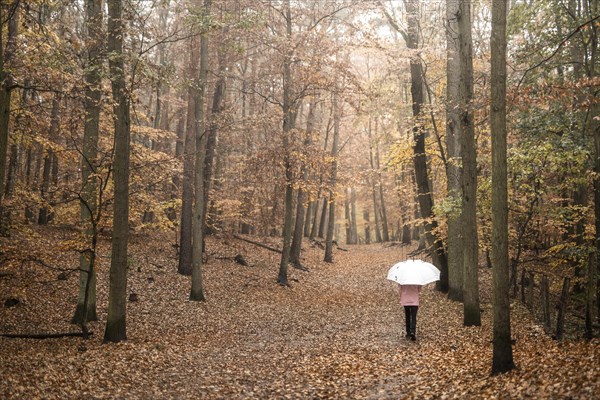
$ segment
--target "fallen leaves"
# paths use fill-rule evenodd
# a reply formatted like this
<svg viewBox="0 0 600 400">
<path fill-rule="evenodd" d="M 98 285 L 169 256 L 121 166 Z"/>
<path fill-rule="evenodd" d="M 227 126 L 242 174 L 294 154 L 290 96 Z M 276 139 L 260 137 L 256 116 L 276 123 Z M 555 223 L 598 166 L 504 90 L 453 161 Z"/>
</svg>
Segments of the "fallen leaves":
<svg viewBox="0 0 600 400">
<path fill-rule="evenodd" d="M 312 272 L 290 269 L 291 288 L 276 285 L 278 255 L 241 241 L 208 238 L 209 261 L 205 268 L 207 303 L 189 302 L 189 278 L 178 275 L 172 248 L 165 237 L 137 236 L 132 240 L 129 291 L 138 295 L 137 301 L 128 303 L 128 343 L 101 344 L 107 297 L 108 260 L 102 259 L 98 272 L 99 321 L 89 324 L 95 334 L 91 339 L 65 338 L 38 341 L 0 338 L 0 398 L 205 398 L 209 399 L 254 398 L 452 399 L 457 398 L 591 398 L 600 391 L 600 341 L 559 343 L 548 338 L 517 303 L 512 310 L 515 361 L 519 369 L 500 376 L 491 376 L 491 313 L 488 293 L 482 293 L 482 327 L 462 327 L 462 305 L 451 301 L 430 286 L 424 289 L 417 319 L 417 343 L 403 338 L 403 314 L 393 284 L 385 279 L 388 267 L 398 261 L 399 250 L 376 245 L 350 247 L 348 252 L 336 252 L 334 265 L 322 262 L 322 250 L 306 247 L 303 260 Z M 0 281 L 1 300 L 17 286 L 27 301 L 10 308 L 0 307 L 0 327 L 3 333 L 73 330 L 68 322 L 76 302 L 77 282 L 73 275 L 66 281 L 46 279 L 56 273 L 33 263 L 15 268 L 2 266 Z M 62 267 L 76 265 L 76 257 L 53 256 L 53 264 Z M 241 253 L 252 267 L 242 266 L 229 258 Z M 482 270 L 482 291 L 489 287 L 487 270 Z M 101 251 L 106 252 L 108 243 L 103 243 Z"/>
</svg>

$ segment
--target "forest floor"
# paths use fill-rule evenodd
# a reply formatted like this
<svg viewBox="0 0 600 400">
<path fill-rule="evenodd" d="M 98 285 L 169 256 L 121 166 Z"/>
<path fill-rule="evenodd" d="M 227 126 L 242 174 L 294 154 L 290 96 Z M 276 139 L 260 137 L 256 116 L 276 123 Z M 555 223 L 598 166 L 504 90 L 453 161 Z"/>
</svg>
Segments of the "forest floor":
<svg viewBox="0 0 600 400">
<path fill-rule="evenodd" d="M 427 285 L 422 293 L 415 343 L 404 338 L 403 314 L 394 284 L 386 280 L 387 269 L 407 255 L 407 247 L 372 245 L 347 246 L 347 251 L 335 250 L 333 264 L 323 263 L 323 250 L 305 243 L 304 262 L 310 273 L 290 268 L 290 288 L 276 285 L 279 254 L 236 239 L 208 238 L 208 260 L 204 272 L 207 302 L 189 302 L 190 279 L 177 274 L 172 237 L 138 234 L 132 238 L 128 293 L 137 293 L 138 301 L 128 302 L 127 341 L 119 344 L 102 344 L 106 315 L 110 243 L 102 241 L 98 271 L 98 322 L 91 323 L 92 338 L 19 339 L 0 337 L 0 399 L 425 399 L 540 398 L 555 399 L 592 399 L 600 393 L 600 340 L 584 341 L 573 337 L 562 342 L 553 341 L 518 303 L 511 305 L 516 371 L 490 377 L 492 352 L 491 291 L 489 270 L 481 269 L 482 326 L 465 328 L 462 324 L 462 307 Z M 78 256 L 61 252 L 61 243 L 74 234 L 67 229 L 49 228 L 20 233 L 0 241 L 0 301 L 16 297 L 21 303 L 9 308 L 0 303 L 0 333 L 44 333 L 78 331 L 69 322 L 76 304 L 78 277 L 74 272 L 64 280 L 57 279 L 58 271 L 51 268 L 76 268 Z M 16 262 L 11 256 L 26 248 L 29 256 L 43 261 Z M 252 266 L 242 266 L 230 258 L 241 253 Z"/>
</svg>

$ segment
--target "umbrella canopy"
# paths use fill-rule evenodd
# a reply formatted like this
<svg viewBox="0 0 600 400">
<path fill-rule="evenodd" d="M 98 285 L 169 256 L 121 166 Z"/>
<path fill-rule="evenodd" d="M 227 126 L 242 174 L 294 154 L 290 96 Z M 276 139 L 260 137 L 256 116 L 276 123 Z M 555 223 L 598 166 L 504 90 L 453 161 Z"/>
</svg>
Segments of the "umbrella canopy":
<svg viewBox="0 0 600 400">
<path fill-rule="evenodd" d="M 393 265 L 388 272 L 387 279 L 403 285 L 424 285 L 436 281 L 440 279 L 440 271 L 432 264 L 428 262 L 420 260 L 406 260 Z"/>
</svg>

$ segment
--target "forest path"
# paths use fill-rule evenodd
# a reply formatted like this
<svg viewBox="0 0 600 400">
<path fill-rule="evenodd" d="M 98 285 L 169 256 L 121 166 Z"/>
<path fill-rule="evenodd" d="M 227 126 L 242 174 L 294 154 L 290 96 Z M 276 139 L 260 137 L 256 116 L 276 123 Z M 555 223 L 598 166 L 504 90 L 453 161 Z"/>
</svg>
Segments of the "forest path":
<svg viewBox="0 0 600 400">
<path fill-rule="evenodd" d="M 307 258 L 307 265 L 312 265 L 310 273 L 291 270 L 292 288 L 273 287 L 268 292 L 244 290 L 242 285 L 230 310 L 229 326 L 236 328 L 226 349 L 216 343 L 214 351 L 208 358 L 221 358 L 218 368 L 226 372 L 215 378 L 221 382 L 217 387 L 237 387 L 236 397 L 263 397 L 287 393 L 299 398 L 378 398 L 420 397 L 436 384 L 428 375 L 430 370 L 422 366 L 441 356 L 436 333 L 444 328 L 448 318 L 436 318 L 441 302 L 452 307 L 433 291 L 433 285 L 427 286 L 423 292 L 418 321 L 418 342 L 405 340 L 403 329 L 403 312 L 394 283 L 386 279 L 388 269 L 401 259 L 406 250 L 395 247 L 385 248 L 379 245 L 352 246 L 348 252 L 337 251 L 334 264 L 320 262 L 321 252 L 311 253 Z M 456 318 L 461 317 L 454 306 L 452 313 Z M 414 386 L 422 386 L 425 391 L 415 391 Z M 442 315 L 448 315 L 448 310 L 442 310 Z M 217 343 L 223 344 L 222 336 Z"/>
<path fill-rule="evenodd" d="M 404 339 L 403 312 L 394 283 L 386 280 L 389 267 L 407 256 L 404 248 L 377 245 L 347 246 L 349 251 L 335 250 L 334 264 L 324 263 L 322 249 L 305 244 L 304 262 L 311 272 L 290 269 L 290 288 L 275 284 L 279 254 L 239 241 L 208 238 L 209 259 L 204 274 L 208 302 L 189 302 L 189 278 L 178 275 L 168 239 L 141 237 L 133 238 L 128 291 L 138 294 L 139 301 L 128 303 L 128 342 L 116 344 L 101 344 L 106 308 L 109 259 L 102 256 L 98 271 L 99 321 L 90 325 L 95 335 L 88 341 L 72 338 L 37 340 L 0 338 L 0 398 L 15 399 L 43 398 L 156 399 L 330 399 L 525 398 L 589 398 L 600 390 L 599 341 L 558 344 L 547 337 L 517 304 L 513 309 L 515 359 L 521 370 L 497 377 L 489 377 L 492 352 L 489 271 L 481 269 L 482 327 L 462 327 L 462 304 L 450 301 L 429 284 L 422 291 L 415 342 Z M 49 280 L 54 273 L 26 263 L 0 282 L 0 291 L 30 291 L 24 303 L 14 308 L 0 308 L 2 330 L 25 332 L 74 330 L 68 323 L 77 293 L 74 279 L 63 281 Z M 236 254 L 243 254 L 252 266 L 247 268 L 230 260 Z M 100 255 L 109 253 L 105 242 Z"/>
</svg>

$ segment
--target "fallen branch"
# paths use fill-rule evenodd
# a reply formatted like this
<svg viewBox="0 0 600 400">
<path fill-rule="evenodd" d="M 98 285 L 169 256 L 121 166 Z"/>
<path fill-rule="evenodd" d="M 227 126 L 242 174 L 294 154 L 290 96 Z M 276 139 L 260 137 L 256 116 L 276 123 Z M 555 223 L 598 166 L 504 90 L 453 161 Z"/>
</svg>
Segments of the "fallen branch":
<svg viewBox="0 0 600 400">
<path fill-rule="evenodd" d="M 222 260 L 230 260 L 234 261 L 239 264 L 243 266 L 251 266 L 244 258 L 242 255 L 239 254 L 233 257 L 215 257 L 215 259 Z"/>
<path fill-rule="evenodd" d="M 67 337 L 84 337 L 86 338 L 94 333 L 91 332 L 66 332 L 62 333 L 52 333 L 30 334 L 19 334 L 17 333 L 13 334 L 5 333 L 0 335 L 1 336 L 9 338 L 16 338 L 39 339 L 45 339 Z"/>
<path fill-rule="evenodd" d="M 255 242 L 237 235 L 233 235 L 234 238 L 247 242 L 266 249 L 276 252 L 280 254 L 282 253 L 282 251 L 263 244 L 261 243 Z M 309 269 L 301 264 L 296 265 L 295 263 L 291 263 L 293 267 L 300 270 L 309 272 Z M 238 256 L 233 260 L 243 265 L 240 261 L 236 259 Z M 338 249 L 345 251 L 348 251 L 346 250 L 338 247 Z"/>
<path fill-rule="evenodd" d="M 282 252 L 281 250 L 271 247 L 267 245 L 244 238 L 234 234 L 233 237 L 239 240 L 241 240 L 257 246 L 260 247 L 264 248 L 271 251 L 276 252 L 281 254 Z"/>
<path fill-rule="evenodd" d="M 321 248 L 319 249 L 323 249 L 325 248 L 323 244 L 321 244 L 323 243 L 317 240 L 311 240 L 312 245 Z"/>
</svg>

